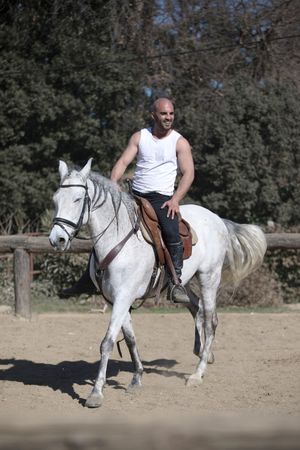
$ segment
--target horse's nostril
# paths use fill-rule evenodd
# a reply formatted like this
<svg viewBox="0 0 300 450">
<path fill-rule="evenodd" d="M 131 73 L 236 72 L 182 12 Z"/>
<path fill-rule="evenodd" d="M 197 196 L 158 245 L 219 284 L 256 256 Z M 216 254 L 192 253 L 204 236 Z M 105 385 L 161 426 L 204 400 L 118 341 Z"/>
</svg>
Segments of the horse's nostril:
<svg viewBox="0 0 300 450">
<path fill-rule="evenodd" d="M 59 243 L 63 244 L 64 242 L 65 244 L 65 239 L 62 237 L 59 238 Z"/>
</svg>

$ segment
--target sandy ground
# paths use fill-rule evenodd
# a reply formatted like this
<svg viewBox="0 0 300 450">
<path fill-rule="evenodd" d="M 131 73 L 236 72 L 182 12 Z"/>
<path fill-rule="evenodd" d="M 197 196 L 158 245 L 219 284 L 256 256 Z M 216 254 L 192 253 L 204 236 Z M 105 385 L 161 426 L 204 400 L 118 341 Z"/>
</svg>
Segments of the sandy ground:
<svg viewBox="0 0 300 450">
<path fill-rule="evenodd" d="M 114 348 L 108 368 L 107 385 L 104 392 L 105 400 L 100 409 L 84 409 L 84 401 L 91 389 L 91 383 L 97 372 L 100 340 L 104 335 L 111 314 L 46 314 L 33 317 L 31 321 L 25 321 L 10 315 L 0 315 L 0 431 L 13 434 L 13 427 L 27 426 L 31 427 L 42 421 L 48 424 L 63 421 L 109 423 L 111 418 L 119 423 L 129 420 L 131 424 L 144 419 L 148 424 L 151 417 L 160 424 L 165 423 L 171 418 L 171 423 L 193 422 L 209 424 L 218 417 L 226 418 L 231 424 L 242 416 L 267 421 L 271 419 L 281 424 L 295 422 L 300 416 L 300 311 L 286 313 L 243 313 L 219 313 L 219 324 L 214 345 L 215 363 L 209 367 L 201 387 L 185 387 L 185 378 L 195 370 L 197 359 L 192 353 L 194 333 L 192 318 L 188 312 L 168 314 L 134 313 L 133 321 L 140 353 L 144 366 L 143 387 L 134 395 L 126 393 L 126 388 L 130 381 L 132 369 L 128 352 L 124 342 L 121 343 L 123 359 Z M 297 436 L 300 446 L 300 432 Z"/>
</svg>

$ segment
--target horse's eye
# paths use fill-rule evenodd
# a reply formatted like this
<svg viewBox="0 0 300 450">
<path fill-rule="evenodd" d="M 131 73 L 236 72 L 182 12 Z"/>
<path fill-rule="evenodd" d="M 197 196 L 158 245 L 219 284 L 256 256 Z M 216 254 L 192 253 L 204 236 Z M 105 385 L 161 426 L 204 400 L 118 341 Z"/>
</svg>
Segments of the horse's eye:
<svg viewBox="0 0 300 450">
<path fill-rule="evenodd" d="M 81 199 L 82 198 L 78 198 L 74 200 L 74 203 L 76 203 L 80 201 Z"/>
</svg>

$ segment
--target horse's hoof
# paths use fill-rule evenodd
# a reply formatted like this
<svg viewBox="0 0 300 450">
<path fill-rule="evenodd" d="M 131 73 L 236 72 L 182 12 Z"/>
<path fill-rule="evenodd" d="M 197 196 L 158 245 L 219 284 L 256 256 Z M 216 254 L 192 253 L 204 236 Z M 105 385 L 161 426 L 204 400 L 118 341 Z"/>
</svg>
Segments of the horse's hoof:
<svg viewBox="0 0 300 450">
<path fill-rule="evenodd" d="M 85 406 L 89 408 L 97 408 L 101 406 L 103 401 L 103 396 L 99 394 L 94 394 L 92 393 L 87 399 L 85 403 Z"/>
<path fill-rule="evenodd" d="M 208 364 L 213 364 L 215 362 L 215 358 L 213 353 L 211 351 L 208 358 Z"/>
<path fill-rule="evenodd" d="M 203 381 L 203 377 L 200 376 L 196 374 L 193 374 L 187 379 L 186 384 L 187 387 L 199 386 Z"/>
<path fill-rule="evenodd" d="M 143 386 L 139 383 L 130 383 L 127 388 L 126 391 L 126 393 L 130 394 L 134 394 L 138 392 L 142 387 Z"/>
</svg>

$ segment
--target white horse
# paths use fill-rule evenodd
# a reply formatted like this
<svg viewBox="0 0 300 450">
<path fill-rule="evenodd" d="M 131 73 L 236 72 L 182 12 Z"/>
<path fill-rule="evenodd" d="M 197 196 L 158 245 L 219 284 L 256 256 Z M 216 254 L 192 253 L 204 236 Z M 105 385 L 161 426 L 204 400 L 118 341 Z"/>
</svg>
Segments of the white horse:
<svg viewBox="0 0 300 450">
<path fill-rule="evenodd" d="M 147 292 L 155 264 L 155 256 L 152 246 L 144 240 L 142 233 L 137 226 L 137 215 L 133 199 L 126 193 L 120 191 L 117 184 L 91 171 L 91 158 L 81 171 L 70 171 L 64 162 L 60 160 L 59 171 L 61 179 L 59 188 L 53 197 L 56 213 L 52 230 L 49 237 L 51 245 L 59 251 L 66 251 L 82 225 L 88 224 L 96 258 L 100 263 L 104 261 L 102 268 L 101 287 L 97 285 L 94 264 L 90 264 L 90 275 L 96 286 L 112 305 L 111 319 L 105 336 L 100 347 L 101 358 L 98 375 L 91 393 L 85 402 L 87 407 L 99 407 L 103 400 L 103 388 L 105 384 L 108 359 L 120 331 L 122 330 L 134 367 L 134 374 L 128 389 L 133 389 L 140 386 L 143 368 L 138 352 L 134 333 L 131 321 L 130 308 L 136 299 L 142 298 Z M 261 265 L 266 249 L 266 240 L 264 234 L 257 225 L 241 225 L 222 219 L 207 209 L 194 205 L 184 205 L 180 209 L 182 215 L 197 233 L 198 241 L 193 247 L 191 257 L 184 261 L 182 280 L 190 297 L 191 303 L 188 307 L 195 320 L 195 336 L 194 353 L 200 358 L 195 373 L 188 378 L 187 385 L 200 384 L 209 362 L 214 362 L 211 348 L 217 324 L 216 297 L 221 281 L 230 277 L 235 286 L 244 278 Z M 202 290 L 199 298 L 187 284 L 195 274 Z M 113 259 L 107 256 L 122 240 L 124 245 Z"/>
</svg>

